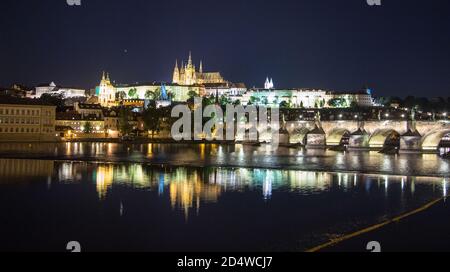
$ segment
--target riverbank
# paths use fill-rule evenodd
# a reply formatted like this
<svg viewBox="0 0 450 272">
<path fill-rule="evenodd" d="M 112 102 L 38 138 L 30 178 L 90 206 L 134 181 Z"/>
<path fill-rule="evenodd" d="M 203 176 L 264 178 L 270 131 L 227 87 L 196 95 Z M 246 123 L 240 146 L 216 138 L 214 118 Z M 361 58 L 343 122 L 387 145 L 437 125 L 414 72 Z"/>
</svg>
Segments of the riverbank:
<svg viewBox="0 0 450 272">
<path fill-rule="evenodd" d="M 449 233 L 450 225 L 450 203 L 445 198 L 430 207 L 424 210 L 409 216 L 397 222 L 393 222 L 375 230 L 359 235 L 318 251 L 321 252 L 367 252 L 367 244 L 372 241 L 380 243 L 382 252 L 402 252 L 417 251 L 417 248 L 424 252 L 446 252 L 450 251 L 450 231 Z"/>
</svg>

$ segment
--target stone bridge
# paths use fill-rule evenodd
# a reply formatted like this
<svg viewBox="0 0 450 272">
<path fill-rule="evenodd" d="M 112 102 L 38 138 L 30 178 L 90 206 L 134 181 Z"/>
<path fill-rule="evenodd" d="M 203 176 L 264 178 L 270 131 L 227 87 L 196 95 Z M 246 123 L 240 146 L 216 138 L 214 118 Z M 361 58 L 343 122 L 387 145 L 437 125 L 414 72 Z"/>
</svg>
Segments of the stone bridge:
<svg viewBox="0 0 450 272">
<path fill-rule="evenodd" d="M 289 134 L 289 142 L 292 144 L 301 144 L 312 147 L 334 146 L 341 145 L 344 141 L 348 141 L 349 148 L 366 148 L 381 149 L 391 140 L 400 140 L 400 146 L 401 150 L 430 151 L 438 151 L 439 146 L 443 138 L 450 133 L 450 121 L 409 121 L 383 120 L 381 121 L 323 121 L 319 124 L 313 121 L 296 121 L 286 122 L 286 128 Z"/>
</svg>

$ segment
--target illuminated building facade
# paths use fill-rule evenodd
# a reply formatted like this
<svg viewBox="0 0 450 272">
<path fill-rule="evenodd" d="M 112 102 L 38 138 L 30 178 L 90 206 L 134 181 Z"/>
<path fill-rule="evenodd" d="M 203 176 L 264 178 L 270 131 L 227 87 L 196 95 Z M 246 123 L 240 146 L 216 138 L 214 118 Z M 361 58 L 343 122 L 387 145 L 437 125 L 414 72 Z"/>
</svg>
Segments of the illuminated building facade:
<svg viewBox="0 0 450 272">
<path fill-rule="evenodd" d="M 29 99 L 0 99 L 0 140 L 5 141 L 46 141 L 55 139 L 55 123 L 56 107 L 51 105 Z"/>
<path fill-rule="evenodd" d="M 170 84 L 155 82 L 150 83 L 124 84 L 123 85 L 119 84 L 114 85 L 111 81 L 109 75 L 104 73 L 100 84 L 96 89 L 96 93 L 99 98 L 99 103 L 104 107 L 117 106 L 120 102 L 125 100 L 132 101 L 154 99 L 154 95 L 159 96 L 156 100 L 161 100 L 162 91 L 165 90 L 171 101 L 178 102 L 184 102 L 189 99 L 189 93 L 194 92 L 199 95 L 203 95 L 204 93 L 205 87 L 200 85 L 194 86 L 187 86 L 175 84 Z"/>
<path fill-rule="evenodd" d="M 86 97 L 86 90 L 79 88 L 66 87 L 62 87 L 57 85 L 53 82 L 50 82 L 52 83 L 38 85 L 35 89 L 35 95 L 28 95 L 29 98 L 39 98 L 44 94 L 58 95 L 62 95 L 64 98 L 85 97 Z"/>
<path fill-rule="evenodd" d="M 178 60 L 176 62 L 173 74 L 173 78 L 172 82 L 175 84 L 191 86 L 193 85 L 216 84 L 222 84 L 226 83 L 226 82 L 219 72 L 203 72 L 203 64 L 201 61 L 198 72 L 196 67 L 193 63 L 191 54 L 190 52 L 189 57 L 187 64 L 182 63 L 181 67 L 178 66 Z"/>
<path fill-rule="evenodd" d="M 239 100 L 241 104 L 246 105 L 250 104 L 257 105 L 264 105 L 272 107 L 277 107 L 283 102 L 293 108 L 325 108 L 332 107 L 329 102 L 334 99 L 340 99 L 346 103 L 341 107 L 349 107 L 353 102 L 362 107 L 371 107 L 375 105 L 372 97 L 370 93 L 361 92 L 359 93 L 338 93 L 317 89 L 250 89 L 242 95 L 234 95 L 230 96 L 231 101 Z"/>
<path fill-rule="evenodd" d="M 56 126 L 60 127 L 64 127 L 71 128 L 70 138 L 81 138 L 85 137 L 90 138 L 101 138 L 105 137 L 105 124 L 103 116 L 98 117 L 94 115 L 83 115 L 75 111 L 71 111 L 67 112 L 58 113 L 56 117 Z"/>
<path fill-rule="evenodd" d="M 225 96 L 232 102 L 239 102 L 243 105 L 264 105 L 272 107 L 278 107 L 282 103 L 294 108 L 316 108 L 339 107 L 349 107 L 353 104 L 363 107 L 370 107 L 375 105 L 370 92 L 344 93 L 339 93 L 317 89 L 295 88 L 297 89 L 276 89 L 272 78 L 267 77 L 263 88 L 255 88 L 249 89 L 242 83 L 232 83 L 225 80 L 219 72 L 208 73 L 203 71 L 203 65 L 201 62 L 198 70 L 193 63 L 191 54 L 189 54 L 189 58 L 186 64 L 182 63 L 180 68 L 177 60 L 173 73 L 173 79 L 171 84 L 159 83 L 160 82 L 128 84 L 125 85 L 113 84 L 108 74 L 103 73 L 102 79 L 96 91 L 100 104 L 104 107 L 118 106 L 121 102 L 124 105 L 134 105 L 137 103 L 136 107 L 140 107 L 145 104 L 145 100 L 165 101 L 164 106 L 169 106 L 171 101 L 176 102 L 186 102 L 189 98 L 192 92 L 204 97 L 218 97 Z M 338 99 L 340 103 L 338 106 L 333 105 L 330 101 Z M 167 95 L 169 99 L 163 99 L 163 94 Z"/>
</svg>

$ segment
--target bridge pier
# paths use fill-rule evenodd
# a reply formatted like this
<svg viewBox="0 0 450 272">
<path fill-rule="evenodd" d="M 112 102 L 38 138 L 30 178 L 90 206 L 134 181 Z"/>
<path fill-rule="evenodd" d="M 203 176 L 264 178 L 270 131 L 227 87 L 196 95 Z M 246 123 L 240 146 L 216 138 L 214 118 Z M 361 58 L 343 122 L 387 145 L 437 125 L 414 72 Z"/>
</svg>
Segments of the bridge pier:
<svg viewBox="0 0 450 272">
<path fill-rule="evenodd" d="M 284 145 L 289 145 L 290 143 L 290 137 L 289 132 L 285 129 L 280 129 L 279 136 L 279 144 Z"/>
<path fill-rule="evenodd" d="M 370 136 L 363 128 L 359 128 L 358 130 L 354 132 L 350 135 L 349 144 L 348 148 L 351 149 L 368 149 L 369 147 L 369 140 Z"/>
<path fill-rule="evenodd" d="M 326 134 L 323 129 L 316 125 L 316 127 L 311 131 L 307 134 L 306 144 L 306 148 L 325 148 L 326 146 Z"/>
<path fill-rule="evenodd" d="M 408 130 L 405 134 L 401 135 L 400 142 L 400 152 L 404 153 L 413 152 L 421 152 L 422 150 L 421 144 L 422 140 L 422 136 L 417 130 L 413 130 L 409 129 Z"/>
</svg>

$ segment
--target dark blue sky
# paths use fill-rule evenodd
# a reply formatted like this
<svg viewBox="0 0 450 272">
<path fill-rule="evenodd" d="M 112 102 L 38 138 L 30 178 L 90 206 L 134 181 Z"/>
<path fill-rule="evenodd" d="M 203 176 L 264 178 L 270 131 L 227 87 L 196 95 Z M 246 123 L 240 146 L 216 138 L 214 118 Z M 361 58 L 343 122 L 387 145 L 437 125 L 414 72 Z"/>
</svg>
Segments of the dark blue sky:
<svg viewBox="0 0 450 272">
<path fill-rule="evenodd" d="M 170 81 L 175 59 L 186 58 L 190 49 L 196 62 L 203 59 L 206 70 L 220 71 L 228 80 L 245 83 L 249 86 L 262 86 L 267 75 L 273 77 L 277 87 L 312 87 L 339 90 L 355 90 L 369 84 L 378 95 L 450 96 L 450 0 L 382 0 L 382 7 L 369 7 L 364 0 L 229 0 L 225 1 L 203 0 L 180 1 L 172 0 L 157 1 L 141 0 L 82 0 L 81 7 L 69 7 L 64 0 L 1 0 L 0 5 L 0 86 L 7 86 L 16 81 L 30 85 L 52 81 L 65 85 L 93 88 L 99 82 L 102 70 L 108 70 L 115 82 L 128 83 L 158 80 Z"/>
</svg>

